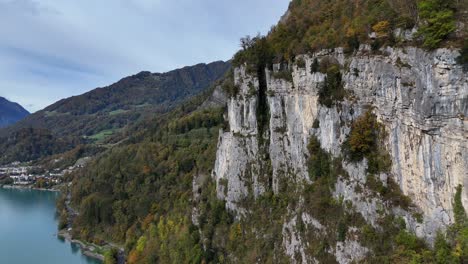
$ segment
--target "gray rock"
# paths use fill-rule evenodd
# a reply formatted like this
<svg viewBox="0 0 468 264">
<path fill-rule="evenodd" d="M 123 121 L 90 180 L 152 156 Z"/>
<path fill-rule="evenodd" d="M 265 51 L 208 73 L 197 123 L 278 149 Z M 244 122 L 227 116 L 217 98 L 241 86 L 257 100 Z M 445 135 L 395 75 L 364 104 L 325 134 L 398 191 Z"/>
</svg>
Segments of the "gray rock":
<svg viewBox="0 0 468 264">
<path fill-rule="evenodd" d="M 256 197 L 266 190 L 280 191 L 282 182 L 312 182 L 307 173 L 308 142 L 312 134 L 318 138 L 323 148 L 336 157 L 342 155 L 341 146 L 350 130 L 351 122 L 371 107 L 379 120 L 385 125 L 388 135 L 385 146 L 391 155 L 393 166 L 390 174 L 378 175 L 384 185 L 390 178 L 397 182 L 404 193 L 411 197 L 423 215 L 423 223 L 418 223 L 411 213 L 398 208 L 385 208 L 385 201 L 367 197 L 365 188 L 362 193 L 356 193 L 356 186 L 363 186 L 366 180 L 366 164 L 342 164 L 350 178 L 341 177 L 336 186 L 335 196 L 351 202 L 356 210 L 363 215 L 366 220 L 374 225 L 379 213 L 394 213 L 403 217 L 408 227 L 418 235 L 432 241 L 437 231 L 453 223 L 453 199 L 457 185 L 468 186 L 468 76 L 454 60 L 459 54 L 457 50 L 441 49 L 429 52 L 415 47 L 397 48 L 382 48 L 379 55 L 371 54 L 369 45 L 362 45 L 356 55 L 346 57 L 342 49 L 324 50 L 310 56 L 301 55 L 306 65 L 305 69 L 292 65 L 292 83 L 281 79 L 275 79 L 272 73 L 266 69 L 268 102 L 270 114 L 269 130 L 263 135 L 258 135 L 256 111 L 259 82 L 257 78 L 246 73 L 244 66 L 234 70 L 235 82 L 241 89 L 239 95 L 227 101 L 227 114 L 230 130 L 221 133 L 213 177 L 218 181 L 218 197 L 226 200 L 228 208 L 242 216 L 246 209 L 240 206 L 240 202 L 250 195 Z M 314 59 L 321 60 L 326 57 L 332 58 L 341 64 L 344 86 L 350 95 L 339 107 L 326 108 L 318 103 L 318 91 L 326 75 L 319 73 L 311 73 L 310 68 Z M 365 252 L 352 242 L 338 245 L 335 253 L 340 263 L 346 263 L 350 251 Z M 301 238 L 288 233 L 288 243 L 284 242 L 287 254 L 294 252 L 304 253 L 300 246 Z M 259 145 L 259 137 L 266 137 L 269 143 L 266 151 Z M 462 199 L 464 207 L 468 210 L 468 193 L 464 188 Z M 262 168 L 271 166 L 271 175 L 264 175 Z M 284 230 L 294 230 L 293 223 L 285 223 Z M 412 32 L 399 32 L 409 38 Z M 265 159 L 262 152 L 268 152 L 269 160 Z M 303 256 L 309 262 L 314 261 L 310 256 Z M 319 121 L 319 128 L 313 126 L 315 120 Z"/>
</svg>

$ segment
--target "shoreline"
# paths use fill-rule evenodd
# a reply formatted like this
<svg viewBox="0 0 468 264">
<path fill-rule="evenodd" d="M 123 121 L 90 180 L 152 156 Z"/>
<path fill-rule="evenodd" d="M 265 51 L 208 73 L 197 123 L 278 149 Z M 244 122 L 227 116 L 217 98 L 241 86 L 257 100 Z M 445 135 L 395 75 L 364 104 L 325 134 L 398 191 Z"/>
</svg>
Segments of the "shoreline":
<svg viewBox="0 0 468 264">
<path fill-rule="evenodd" d="M 66 229 L 64 229 L 59 231 L 55 231 L 54 237 L 63 241 L 64 240 L 70 243 L 75 246 L 78 246 L 80 250 L 80 254 L 88 258 L 96 261 L 99 263 L 103 263 L 105 258 L 103 253 L 106 248 L 95 245 L 91 243 L 87 243 L 79 240 L 73 239 L 70 232 Z M 28 190 L 33 190 L 43 192 L 57 193 L 61 190 L 55 189 L 36 188 L 30 185 L 23 186 L 21 185 L 8 185 L 4 184 L 0 186 L 0 190 L 4 189 L 5 190 L 19 191 Z"/>
<path fill-rule="evenodd" d="M 67 228 L 63 229 L 59 231 L 58 236 L 63 238 L 67 240 L 80 246 L 83 255 L 96 259 L 104 263 L 105 258 L 103 254 L 104 250 L 117 249 L 118 252 L 116 262 L 118 264 L 126 264 L 125 253 L 123 248 L 113 243 L 108 241 L 104 241 L 104 245 L 100 246 L 85 241 L 73 239 L 70 231 L 72 230 L 73 226 L 73 219 L 77 214 L 75 210 L 71 206 L 70 198 L 70 194 L 68 194 L 64 205 L 66 209 L 67 215 Z M 98 250 L 98 252 L 95 251 Z"/>
<path fill-rule="evenodd" d="M 56 192 L 60 192 L 60 190 L 56 189 L 54 189 L 38 188 L 28 185 L 23 186 L 21 185 L 10 185 L 4 184 L 6 185 L 0 185 L 0 188 L 9 189 L 13 189 L 30 190 L 45 191 Z"/>
<path fill-rule="evenodd" d="M 73 239 L 70 233 L 65 229 L 58 231 L 57 237 L 61 238 L 71 243 L 79 246 L 82 254 L 90 258 L 101 261 L 102 263 L 104 260 L 104 255 L 94 252 L 94 250 L 99 247 L 98 246 L 88 245 L 84 243 L 85 242 L 79 240 Z"/>
<path fill-rule="evenodd" d="M 74 245 L 76 245 L 80 248 L 81 254 L 92 259 L 99 261 L 103 263 L 105 258 L 102 252 L 107 249 L 112 248 L 118 249 L 119 253 L 118 260 L 117 260 L 119 264 L 125 263 L 123 249 L 111 243 L 106 242 L 104 246 L 99 246 L 91 243 L 87 243 L 80 240 L 74 239 L 68 229 L 63 229 L 58 231 L 58 232 L 55 236 L 60 239 L 64 239 Z M 55 192 L 57 193 L 62 191 L 58 189 L 37 188 L 30 185 L 17 185 L 3 184 L 5 185 L 0 185 L 0 189 L 25 190 L 31 190 L 42 191 Z M 66 208 L 71 209 L 68 204 Z M 61 185 L 56 186 L 60 187 Z"/>
</svg>

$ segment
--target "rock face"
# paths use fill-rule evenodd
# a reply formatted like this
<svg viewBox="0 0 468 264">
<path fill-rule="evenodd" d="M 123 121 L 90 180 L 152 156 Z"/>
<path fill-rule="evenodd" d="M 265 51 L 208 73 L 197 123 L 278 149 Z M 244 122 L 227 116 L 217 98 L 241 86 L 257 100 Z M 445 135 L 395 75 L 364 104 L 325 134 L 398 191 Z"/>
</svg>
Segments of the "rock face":
<svg viewBox="0 0 468 264">
<path fill-rule="evenodd" d="M 300 56 L 306 65 L 288 65 L 292 72 L 292 81 L 275 77 L 278 65 L 266 71 L 266 92 L 269 111 L 269 122 L 263 134 L 259 135 L 257 106 L 259 102 L 257 94 L 262 91 L 258 78 L 246 72 L 245 66 L 234 69 L 235 86 L 239 87 L 239 94 L 227 100 L 227 117 L 230 127 L 221 133 L 213 176 L 217 180 L 218 197 L 225 200 L 228 208 L 241 217 L 246 209 L 240 202 L 249 195 L 256 197 L 267 189 L 279 193 L 285 181 L 298 183 L 311 181 L 308 174 L 307 163 L 309 138 L 313 135 L 319 139 L 321 147 L 336 157 L 342 154 L 341 147 L 349 132 L 351 122 L 370 108 L 381 123 L 385 125 L 387 136 L 385 146 L 392 159 L 391 174 L 379 176 L 384 183 L 389 176 L 397 183 L 403 192 L 411 198 L 423 216 L 423 221 L 416 221 L 410 213 L 400 208 L 385 209 L 403 217 L 410 229 L 420 236 L 432 241 L 437 231 L 454 222 L 452 205 L 456 187 L 463 185 L 462 200 L 464 207 L 468 210 L 468 194 L 465 188 L 468 184 L 468 74 L 454 61 L 459 54 L 456 50 L 440 49 L 430 52 L 414 47 L 381 49 L 377 54 L 372 52 L 368 46 L 362 45 L 354 55 L 345 55 L 342 49 L 325 50 L 310 56 Z M 349 176 L 347 180 L 340 178 L 336 184 L 335 196 L 351 202 L 367 221 L 372 223 L 381 201 L 366 198 L 366 192 L 356 193 L 354 186 L 365 184 L 367 163 L 363 162 L 358 164 L 342 164 Z M 349 95 L 340 105 L 327 108 L 318 103 L 318 92 L 326 74 L 310 71 L 315 58 L 319 61 L 332 59 L 340 64 L 345 88 Z M 358 259 L 368 251 L 355 241 L 346 241 L 338 245 L 334 253 L 340 263 L 347 263 Z M 300 238 L 285 234 L 284 248 L 287 255 L 304 255 Z M 284 224 L 284 230 L 294 229 L 295 218 Z M 302 262 L 311 260 L 310 256 L 303 256 Z"/>
</svg>

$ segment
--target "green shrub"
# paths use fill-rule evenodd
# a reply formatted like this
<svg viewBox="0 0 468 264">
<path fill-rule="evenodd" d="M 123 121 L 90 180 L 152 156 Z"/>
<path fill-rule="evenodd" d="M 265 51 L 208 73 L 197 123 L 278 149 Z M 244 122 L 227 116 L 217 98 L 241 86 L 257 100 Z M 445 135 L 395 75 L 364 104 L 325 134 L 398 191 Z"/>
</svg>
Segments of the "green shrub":
<svg viewBox="0 0 468 264">
<path fill-rule="evenodd" d="M 326 74 L 330 71 L 332 71 L 340 68 L 340 64 L 339 63 L 336 59 L 332 57 L 326 56 L 320 60 L 320 63 L 316 65 L 318 69 L 319 72 Z"/>
<path fill-rule="evenodd" d="M 117 263 L 118 254 L 118 250 L 114 248 L 107 250 L 104 254 L 104 264 L 117 264 L 118 262 Z"/>
<path fill-rule="evenodd" d="M 435 243 L 434 251 L 436 263 L 468 263 L 468 225 L 467 216 L 461 200 L 462 187 L 461 185 L 457 187 L 453 203 L 455 222 L 453 225 L 448 228 L 447 234 L 446 238 L 442 233 L 438 233 Z"/>
<path fill-rule="evenodd" d="M 320 122 L 318 118 L 316 118 L 313 123 L 313 126 L 312 127 L 316 129 L 320 128 Z"/>
<path fill-rule="evenodd" d="M 273 72 L 272 76 L 276 79 L 281 79 L 286 81 L 291 82 L 293 81 L 292 72 L 288 70 L 280 70 L 282 71 Z"/>
<path fill-rule="evenodd" d="M 347 43 L 345 51 L 347 53 L 351 53 L 359 49 L 360 45 L 360 41 L 358 35 L 354 34 L 351 36 L 347 37 Z"/>
<path fill-rule="evenodd" d="M 420 239 L 419 239 L 413 234 L 403 229 L 402 228 L 396 237 L 396 243 L 399 245 L 403 246 L 408 250 L 413 250 L 415 251 L 424 247 L 424 245 Z"/>
<path fill-rule="evenodd" d="M 58 222 L 58 229 L 61 230 L 67 228 L 68 224 L 68 215 L 67 210 L 62 210 L 59 215 Z"/>
<path fill-rule="evenodd" d="M 345 221 L 345 220 L 342 219 L 338 224 L 337 236 L 337 240 L 342 242 L 346 240 L 346 236 L 348 231 L 348 227 Z"/>
<path fill-rule="evenodd" d="M 371 49 L 374 53 L 378 52 L 380 48 L 381 48 L 383 44 L 381 40 L 380 39 L 376 39 L 371 42 Z"/>
<path fill-rule="evenodd" d="M 418 2 L 419 15 L 423 22 L 418 31 L 418 34 L 423 37 L 423 46 L 430 49 L 437 48 L 443 40 L 445 40 L 450 34 L 456 30 L 455 17 L 453 9 L 454 1 L 452 0 L 425 0 Z"/>
<path fill-rule="evenodd" d="M 331 159 L 328 153 L 327 153 L 321 148 L 320 143 L 316 137 L 310 137 L 308 146 L 309 156 L 308 165 L 309 175 L 311 179 L 315 179 L 326 176 L 330 174 Z"/>
<path fill-rule="evenodd" d="M 436 235 L 436 239 L 434 245 L 434 249 L 435 257 L 434 259 L 436 263 L 442 263 L 451 264 L 460 263 L 455 259 L 457 258 L 453 255 L 452 250 L 450 245 L 446 240 L 444 235 L 440 232 Z"/>
<path fill-rule="evenodd" d="M 457 63 L 463 66 L 463 70 L 466 71 L 468 71 L 468 40 L 465 40 L 462 48 L 460 51 L 460 55 L 461 56 L 457 57 Z"/>
<path fill-rule="evenodd" d="M 306 63 L 304 59 L 303 58 L 300 58 L 296 59 L 296 64 L 298 68 L 306 68 Z"/>
<path fill-rule="evenodd" d="M 320 66 L 317 58 L 314 58 L 313 63 L 311 65 L 311 73 L 314 73 L 319 72 L 320 68 Z"/>
<path fill-rule="evenodd" d="M 378 138 L 382 131 L 382 125 L 378 123 L 375 115 L 369 110 L 354 121 L 351 127 L 351 130 L 345 143 L 348 156 L 352 161 L 361 161 L 364 157 L 368 157 L 374 152 L 378 149 Z"/>
<path fill-rule="evenodd" d="M 372 154 L 367 155 L 368 161 L 368 168 L 367 172 L 371 174 L 377 174 L 381 172 L 388 172 L 391 170 L 392 162 L 390 154 L 379 146 L 377 146 L 378 150 L 372 152 L 374 153 Z"/>
<path fill-rule="evenodd" d="M 318 99 L 319 103 L 329 108 L 338 102 L 344 100 L 345 95 L 345 91 L 343 85 L 342 76 L 338 65 L 329 66 L 326 72 L 327 74 L 323 83 L 320 88 L 319 93 L 319 97 Z"/>
<path fill-rule="evenodd" d="M 351 130 L 346 139 L 343 145 L 343 150 L 348 160 L 356 162 L 360 161 L 365 157 L 368 161 L 368 165 L 367 172 L 372 175 L 376 175 L 383 172 L 388 172 L 391 170 L 392 162 L 390 154 L 384 149 L 384 141 L 386 136 L 386 132 L 383 124 L 379 123 L 376 117 L 370 109 L 354 121 L 351 126 Z"/>
<path fill-rule="evenodd" d="M 267 40 L 265 36 L 258 35 L 254 37 L 247 36 L 241 39 L 241 45 L 243 49 L 235 54 L 233 61 L 233 66 L 239 66 L 245 64 L 252 69 L 252 73 L 256 73 L 259 69 L 264 70 L 266 66 L 273 64 L 273 56 L 272 49 L 270 44 Z"/>
<path fill-rule="evenodd" d="M 458 225 L 466 225 L 468 224 L 467 219 L 468 221 L 467 216 L 465 210 L 463 206 L 461 196 L 462 198 L 462 186 L 458 185 L 456 189 L 456 194 L 455 194 L 453 206 L 455 221 Z"/>
<path fill-rule="evenodd" d="M 391 28 L 390 26 L 390 22 L 386 20 L 382 21 L 381 21 L 376 24 L 372 26 L 372 28 L 375 32 L 377 35 L 377 37 L 388 37 L 388 36 L 390 33 Z"/>
<path fill-rule="evenodd" d="M 232 71 L 224 80 L 221 86 L 224 92 L 230 97 L 234 97 L 238 95 L 240 91 L 240 89 L 234 82 L 234 77 Z"/>
</svg>

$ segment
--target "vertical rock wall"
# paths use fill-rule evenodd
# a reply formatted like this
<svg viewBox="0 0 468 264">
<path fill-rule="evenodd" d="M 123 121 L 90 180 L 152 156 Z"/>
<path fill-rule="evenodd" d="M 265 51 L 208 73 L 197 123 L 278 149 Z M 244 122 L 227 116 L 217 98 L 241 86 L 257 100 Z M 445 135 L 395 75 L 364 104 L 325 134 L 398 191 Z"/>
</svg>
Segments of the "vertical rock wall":
<svg viewBox="0 0 468 264">
<path fill-rule="evenodd" d="M 281 192 L 283 182 L 310 182 L 307 170 L 308 142 L 311 135 L 316 135 L 323 148 L 336 157 L 342 154 L 341 146 L 350 130 L 350 123 L 370 107 L 385 126 L 388 133 L 386 148 L 392 156 L 392 177 L 424 214 L 424 222 L 419 224 L 406 214 L 407 223 L 419 236 L 431 239 L 437 230 L 453 222 L 452 204 L 456 186 L 463 185 L 462 203 L 468 210 L 468 192 L 465 188 L 468 183 L 468 74 L 454 61 L 459 52 L 442 48 L 431 53 L 414 47 L 381 49 L 376 55 L 368 46 L 362 46 L 354 56 L 346 56 L 341 49 L 325 50 L 311 56 L 301 56 L 305 63 L 305 67 L 292 66 L 292 81 L 278 78 L 274 71 L 266 70 L 268 103 L 270 120 L 268 131 L 262 135 L 258 134 L 256 110 L 259 81 L 242 67 L 235 69 L 235 84 L 240 88 L 237 96 L 228 99 L 228 112 L 229 130 L 221 132 L 216 163 L 213 175 L 218 184 L 218 197 L 227 201 L 227 207 L 240 215 L 248 209 L 241 201 L 251 195 L 255 197 L 267 190 Z M 347 99 L 338 106 L 327 108 L 318 104 L 318 91 L 326 76 L 319 72 L 310 72 L 314 57 L 321 61 L 325 58 L 334 60 L 340 63 L 345 88 L 348 92 Z M 365 202 L 365 196 L 354 193 L 350 187 L 354 183 L 365 182 L 365 162 L 358 164 L 343 164 L 351 179 L 346 182 L 338 182 L 336 195 L 353 202 L 367 220 L 371 221 L 376 202 Z M 293 225 L 289 222 L 284 225 L 289 228 Z"/>
</svg>

